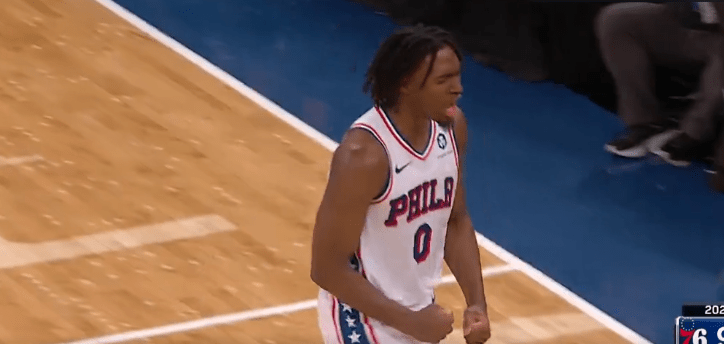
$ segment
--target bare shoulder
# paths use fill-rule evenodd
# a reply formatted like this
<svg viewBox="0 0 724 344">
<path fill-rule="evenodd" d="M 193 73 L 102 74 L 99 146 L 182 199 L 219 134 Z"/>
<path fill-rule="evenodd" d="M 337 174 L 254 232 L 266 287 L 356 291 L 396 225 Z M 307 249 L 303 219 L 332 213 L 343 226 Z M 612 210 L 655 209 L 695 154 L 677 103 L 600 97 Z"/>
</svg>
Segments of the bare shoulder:
<svg viewBox="0 0 724 344">
<path fill-rule="evenodd" d="M 333 155 L 330 173 L 330 186 L 346 189 L 350 196 L 355 195 L 365 197 L 369 196 L 370 200 L 376 196 L 387 181 L 389 168 L 389 162 L 387 154 L 381 143 L 369 132 L 363 129 L 353 129 L 346 133 Z"/>
<path fill-rule="evenodd" d="M 467 121 L 464 113 L 462 109 L 457 108 L 452 122 L 453 128 L 455 134 L 456 142 L 461 153 L 465 152 L 467 146 L 468 136 L 468 130 Z"/>
</svg>

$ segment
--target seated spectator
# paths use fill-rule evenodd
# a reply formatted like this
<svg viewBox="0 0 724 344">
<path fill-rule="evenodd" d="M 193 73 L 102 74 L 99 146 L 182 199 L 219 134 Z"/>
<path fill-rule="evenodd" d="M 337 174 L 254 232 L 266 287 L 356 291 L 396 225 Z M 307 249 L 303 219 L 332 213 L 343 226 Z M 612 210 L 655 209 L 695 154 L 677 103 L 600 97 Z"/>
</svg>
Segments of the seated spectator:
<svg viewBox="0 0 724 344">
<path fill-rule="evenodd" d="M 717 23 L 724 23 L 722 11 L 717 11 L 712 3 L 685 2 L 660 4 L 648 3 L 621 3 L 608 6 L 599 13 L 596 23 L 596 30 L 604 62 L 615 80 L 618 104 L 618 113 L 627 126 L 627 136 L 613 140 L 605 146 L 607 151 L 624 157 L 639 158 L 653 152 L 675 166 L 686 166 L 694 159 L 703 158 L 718 135 L 715 128 L 722 114 L 724 75 L 722 52 L 722 29 Z M 663 117 L 655 91 L 654 69 L 657 65 L 689 75 L 699 76 L 698 88 L 692 104 L 686 111 L 676 127 L 671 130 L 666 124 L 670 119 Z"/>
</svg>

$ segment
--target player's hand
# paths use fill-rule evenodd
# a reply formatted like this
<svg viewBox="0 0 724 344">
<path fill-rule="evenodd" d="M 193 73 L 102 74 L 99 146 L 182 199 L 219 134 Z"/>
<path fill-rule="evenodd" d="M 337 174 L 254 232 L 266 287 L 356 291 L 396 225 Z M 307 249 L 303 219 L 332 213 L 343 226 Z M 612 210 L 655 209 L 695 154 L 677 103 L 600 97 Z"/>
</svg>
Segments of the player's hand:
<svg viewBox="0 0 724 344">
<path fill-rule="evenodd" d="M 490 324 L 487 312 L 481 305 L 472 305 L 465 310 L 463 320 L 463 333 L 467 344 L 484 344 L 491 336 Z"/>
<path fill-rule="evenodd" d="M 452 312 L 448 311 L 436 304 L 432 304 L 414 313 L 411 322 L 411 326 L 408 334 L 420 341 L 425 342 L 431 342 L 436 343 L 442 340 L 452 332 L 454 319 Z"/>
</svg>

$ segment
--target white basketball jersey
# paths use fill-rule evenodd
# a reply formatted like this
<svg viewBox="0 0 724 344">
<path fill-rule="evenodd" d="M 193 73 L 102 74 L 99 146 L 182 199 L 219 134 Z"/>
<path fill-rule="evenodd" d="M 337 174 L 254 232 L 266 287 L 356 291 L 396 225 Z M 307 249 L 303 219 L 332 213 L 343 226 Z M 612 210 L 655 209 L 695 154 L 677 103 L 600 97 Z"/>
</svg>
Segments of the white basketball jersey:
<svg viewBox="0 0 724 344">
<path fill-rule="evenodd" d="M 356 256 L 357 267 L 364 277 L 391 299 L 413 310 L 419 310 L 434 302 L 434 287 L 442 272 L 445 242 L 447 227 L 458 181 L 458 153 L 452 127 L 445 127 L 432 120 L 430 139 L 424 152 L 417 152 L 398 132 L 389 117 L 380 109 L 375 107 L 357 119 L 351 127 L 367 130 L 377 138 L 386 149 L 390 165 L 388 185 L 382 194 L 369 206 L 365 224 L 360 239 L 360 246 Z"/>
</svg>

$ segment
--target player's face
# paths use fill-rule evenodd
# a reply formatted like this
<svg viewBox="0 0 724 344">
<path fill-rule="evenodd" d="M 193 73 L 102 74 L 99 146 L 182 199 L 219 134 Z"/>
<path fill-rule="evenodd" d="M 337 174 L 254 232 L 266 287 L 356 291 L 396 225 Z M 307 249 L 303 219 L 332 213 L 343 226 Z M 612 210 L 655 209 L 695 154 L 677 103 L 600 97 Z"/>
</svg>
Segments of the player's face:
<svg viewBox="0 0 724 344">
<path fill-rule="evenodd" d="M 447 47 L 438 51 L 430 74 L 426 80 L 424 79 L 432 59 L 428 57 L 411 80 L 413 85 L 418 87 L 410 87 L 411 95 L 432 120 L 442 123 L 448 123 L 451 119 L 449 109 L 457 106 L 457 101 L 460 97 L 463 91 L 461 83 L 461 64 L 452 48 Z"/>
</svg>

